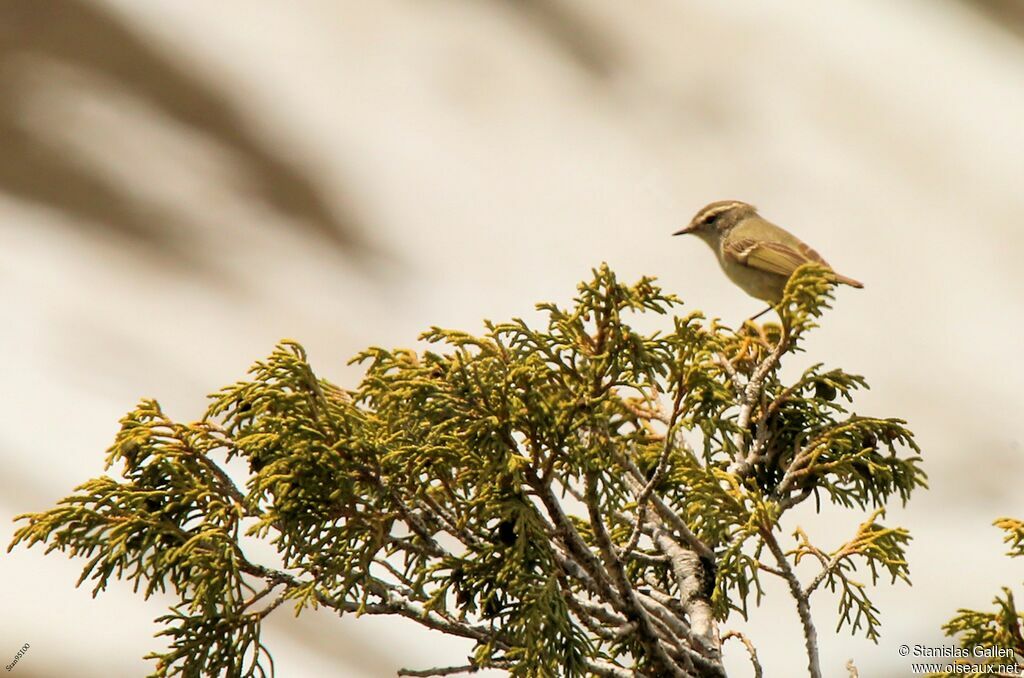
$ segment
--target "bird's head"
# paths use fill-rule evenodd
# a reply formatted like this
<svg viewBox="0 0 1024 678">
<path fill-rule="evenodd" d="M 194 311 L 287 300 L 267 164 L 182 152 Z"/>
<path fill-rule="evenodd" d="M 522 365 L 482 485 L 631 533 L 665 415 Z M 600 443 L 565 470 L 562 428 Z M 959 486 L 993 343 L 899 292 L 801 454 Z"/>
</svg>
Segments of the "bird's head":
<svg viewBox="0 0 1024 678">
<path fill-rule="evenodd" d="M 756 214 L 756 209 L 750 204 L 735 200 L 724 200 L 711 203 L 699 210 L 687 226 L 672 235 L 695 234 L 706 239 L 724 234 L 745 217 Z"/>
</svg>

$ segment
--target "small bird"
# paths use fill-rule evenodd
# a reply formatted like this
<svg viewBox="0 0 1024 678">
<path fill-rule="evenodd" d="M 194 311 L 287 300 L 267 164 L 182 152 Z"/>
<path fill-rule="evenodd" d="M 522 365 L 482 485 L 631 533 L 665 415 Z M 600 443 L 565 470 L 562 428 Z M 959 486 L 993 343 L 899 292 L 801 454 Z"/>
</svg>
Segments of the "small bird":
<svg viewBox="0 0 1024 678">
<path fill-rule="evenodd" d="M 726 200 L 710 203 L 695 215 L 688 226 L 672 235 L 695 234 L 710 246 L 715 253 L 723 270 L 732 281 L 751 296 L 769 302 L 773 307 L 781 301 L 785 287 L 792 273 L 803 264 L 813 262 L 831 269 L 830 265 L 812 248 L 787 231 L 761 217 L 754 206 L 740 201 Z M 838 282 L 857 288 L 864 286 L 856 280 L 835 273 Z"/>
</svg>

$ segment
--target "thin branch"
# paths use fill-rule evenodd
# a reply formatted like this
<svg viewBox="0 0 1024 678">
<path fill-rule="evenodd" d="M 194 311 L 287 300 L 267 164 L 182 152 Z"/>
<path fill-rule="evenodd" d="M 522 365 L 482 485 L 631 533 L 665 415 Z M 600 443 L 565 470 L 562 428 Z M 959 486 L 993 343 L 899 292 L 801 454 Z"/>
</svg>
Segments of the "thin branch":
<svg viewBox="0 0 1024 678">
<path fill-rule="evenodd" d="M 730 379 L 737 394 L 741 393 L 741 387 L 739 375 L 732 362 L 723 355 L 716 352 L 714 361 L 725 370 Z"/>
<path fill-rule="evenodd" d="M 686 674 L 668 655 L 659 635 L 655 630 L 652 620 L 638 600 L 621 562 L 616 555 L 609 535 L 602 519 L 596 485 L 596 473 L 588 472 L 586 478 L 585 493 L 591 526 L 600 551 L 624 605 L 623 611 L 630 620 L 637 622 L 639 641 L 652 660 L 658 663 L 671 675 L 682 678 Z"/>
<path fill-rule="evenodd" d="M 810 678 L 822 678 L 820 663 L 816 630 L 811 615 L 809 602 L 791 565 L 787 559 L 781 547 L 770 529 L 762 529 L 761 533 L 763 538 L 776 560 L 781 571 L 789 586 L 791 593 L 797 604 L 798 611 L 804 631 Z"/>
<path fill-rule="evenodd" d="M 829 437 L 848 431 L 856 430 L 858 422 L 852 417 L 846 421 L 826 429 L 804 445 L 802 450 L 795 454 L 778 486 L 776 491 L 780 496 L 789 491 L 796 480 L 809 474 L 813 471 L 822 472 L 841 466 L 844 462 L 838 461 L 813 466 L 816 461 L 826 450 L 828 446 Z M 846 462 L 864 457 L 866 450 L 845 457 Z"/>
<path fill-rule="evenodd" d="M 582 583 L 591 594 L 601 600 L 607 600 L 604 594 L 604 589 L 591 577 L 583 569 L 578 563 L 563 552 L 564 547 L 553 543 L 552 555 L 563 572 L 567 575 Z"/>
<path fill-rule="evenodd" d="M 800 493 L 787 496 L 780 500 L 779 503 L 780 514 L 801 503 L 805 500 L 812 494 L 813 488 L 809 486 L 803 489 Z"/>
<path fill-rule="evenodd" d="M 754 672 L 754 678 L 763 678 L 763 669 L 759 661 L 758 655 L 755 647 L 748 637 L 740 632 L 732 630 L 722 636 L 723 643 L 732 638 L 735 638 L 741 641 L 747 650 Z"/>
<path fill-rule="evenodd" d="M 276 582 L 270 582 L 264 589 L 257 593 L 244 604 L 241 608 L 243 612 L 272 592 L 278 585 Z"/>
<path fill-rule="evenodd" d="M 668 460 L 673 446 L 674 429 L 682 410 L 681 406 L 683 400 L 684 392 L 680 384 L 677 390 L 659 458 L 655 471 L 636 499 L 637 507 L 637 516 L 635 526 L 624 550 L 627 556 L 636 548 L 642 533 L 642 527 L 645 522 L 648 508 L 648 501 L 656 488 L 663 480 L 668 467 Z"/>
<path fill-rule="evenodd" d="M 786 578 L 786 573 L 779 569 L 770 566 L 759 561 L 756 563 L 758 568 L 769 573 L 784 579 Z"/>
<path fill-rule="evenodd" d="M 426 504 L 443 525 L 447 532 L 467 545 L 472 547 L 479 546 L 483 543 L 481 538 L 473 534 L 468 528 L 464 527 L 460 528 L 454 516 L 449 515 L 445 509 L 432 497 L 426 492 L 420 501 Z"/>
<path fill-rule="evenodd" d="M 278 595 L 272 603 L 265 608 L 259 611 L 257 615 L 260 620 L 264 619 L 285 601 L 289 592 L 291 592 L 287 589 Z"/>
<path fill-rule="evenodd" d="M 473 624 L 444 617 L 436 611 L 428 611 L 392 591 L 387 591 L 385 602 L 373 604 L 363 604 L 353 601 L 342 601 L 320 600 L 326 605 L 343 612 L 358 612 L 362 614 L 394 614 L 411 619 L 426 627 L 448 634 L 468 638 L 486 643 L 491 642 L 498 648 L 508 650 L 511 646 L 500 639 L 493 629 L 487 626 Z"/>
<path fill-rule="evenodd" d="M 693 635 L 687 620 L 688 616 L 686 610 L 680 600 L 660 590 L 660 583 L 649 573 L 645 575 L 645 580 L 650 586 L 648 595 L 667 608 L 679 619 L 683 621 L 686 627 L 688 637 Z"/>
<path fill-rule="evenodd" d="M 837 566 L 841 560 L 850 553 L 841 550 L 825 563 L 823 568 L 808 585 L 804 590 L 804 595 L 809 597 L 813 592 L 828 576 Z"/>
<path fill-rule="evenodd" d="M 580 611 L 606 624 L 624 626 L 629 624 L 628 620 L 604 605 L 585 600 L 566 592 L 564 597 L 567 601 L 571 601 L 571 605 L 578 607 Z"/>
<path fill-rule="evenodd" d="M 636 623 L 623 620 L 610 625 L 602 624 L 600 618 L 596 615 L 590 614 L 588 609 L 584 607 L 581 600 L 567 593 L 564 598 L 572 614 L 594 634 L 606 640 L 620 642 L 625 638 L 635 633 L 637 627 Z"/>
<path fill-rule="evenodd" d="M 710 560 L 714 559 L 714 552 L 694 534 L 676 512 L 671 509 L 657 493 L 651 493 L 650 502 L 655 508 L 658 517 L 667 524 L 666 526 L 677 532 L 689 548 L 697 552 L 700 556 Z M 635 494 L 639 494 L 643 487 L 640 482 L 643 476 L 639 469 L 632 460 L 623 454 L 619 453 L 616 459 L 629 471 L 622 478 Z"/>
<path fill-rule="evenodd" d="M 565 546 L 569 556 L 588 576 L 597 588 L 600 595 L 618 608 L 622 608 L 622 600 L 599 561 L 579 534 L 564 512 L 561 505 L 550 488 L 532 469 L 527 469 L 527 481 L 544 506 L 553 524 L 558 538 Z"/>
<path fill-rule="evenodd" d="M 389 562 L 387 558 L 382 558 L 376 557 L 371 561 L 375 564 L 383 567 L 403 585 L 411 590 L 418 584 L 410 579 Z"/>
<path fill-rule="evenodd" d="M 649 674 L 645 674 L 641 672 L 633 670 L 629 670 L 610 663 L 596 660 L 585 660 L 586 667 L 596 676 L 603 678 L 649 678 Z"/>
<path fill-rule="evenodd" d="M 635 560 L 651 565 L 662 565 L 667 564 L 670 562 L 667 556 L 650 554 L 642 551 L 634 551 L 628 554 L 624 553 L 620 553 L 620 558 Z"/>
<path fill-rule="evenodd" d="M 695 636 L 685 620 L 685 610 L 675 610 L 680 607 L 678 601 L 663 593 L 652 591 L 648 596 L 638 590 L 637 595 L 639 601 L 651 615 L 652 621 L 673 641 L 668 644 L 674 651 L 670 653 L 679 657 L 688 665 L 693 664 L 702 676 L 725 676 L 724 669 L 718 660 L 718 652 L 711 652 L 712 660 L 697 650 L 706 649 L 704 640 Z"/>
<path fill-rule="evenodd" d="M 367 586 L 373 589 L 371 593 L 382 600 L 378 603 L 362 603 L 358 601 L 338 600 L 330 597 L 317 589 L 313 595 L 318 603 L 342 613 L 351 612 L 374 615 L 395 615 L 405 617 L 431 629 L 452 635 L 492 644 L 499 649 L 506 650 L 512 648 L 492 628 L 446 617 L 435 610 L 429 611 L 409 600 L 398 592 L 398 588 L 374 578 L 368 578 Z M 240 564 L 241 570 L 271 582 L 284 584 L 291 589 L 308 588 L 313 582 L 304 581 L 286 572 L 242 560 Z"/>
<path fill-rule="evenodd" d="M 760 397 L 764 381 L 768 375 L 778 364 L 782 356 L 789 347 L 789 331 L 784 322 L 781 338 L 769 354 L 758 366 L 751 376 L 743 390 L 740 408 L 736 423 L 737 429 L 734 435 L 734 461 L 729 470 L 737 475 L 744 477 L 749 474 L 756 460 L 757 449 L 752 445 L 748 451 L 745 441 L 753 410 Z"/>
<path fill-rule="evenodd" d="M 474 673 L 483 668 L 510 668 L 513 664 L 510 662 L 495 660 L 483 665 L 474 663 L 460 666 L 440 667 L 421 670 L 406 669 L 404 668 L 397 671 L 397 676 L 415 676 L 420 677 L 443 676 L 457 675 L 463 673 Z"/>
<path fill-rule="evenodd" d="M 427 548 L 432 556 L 443 558 L 453 556 L 447 550 L 440 546 L 428 529 L 414 512 L 408 509 L 404 501 L 393 488 L 373 473 L 371 479 L 378 488 L 387 494 L 396 510 L 411 530 L 425 542 Z"/>
<path fill-rule="evenodd" d="M 638 593 L 638 600 L 651 615 L 653 620 L 665 628 L 669 635 L 683 639 L 692 640 L 689 627 L 684 620 L 677 617 L 673 611 L 658 601 L 652 596 L 648 596 Z M 704 659 L 689 647 L 677 644 L 678 648 L 694 654 L 701 659 Z"/>
</svg>

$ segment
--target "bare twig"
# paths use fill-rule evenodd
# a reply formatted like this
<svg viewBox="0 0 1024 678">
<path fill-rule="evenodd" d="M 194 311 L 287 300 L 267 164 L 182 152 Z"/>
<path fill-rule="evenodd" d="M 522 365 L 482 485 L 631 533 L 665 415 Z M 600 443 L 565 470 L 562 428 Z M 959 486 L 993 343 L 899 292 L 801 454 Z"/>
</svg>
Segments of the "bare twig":
<svg viewBox="0 0 1024 678">
<path fill-rule="evenodd" d="M 772 567 L 759 561 L 757 563 L 757 567 L 762 570 L 779 577 L 785 579 L 786 575 L 783 571 L 777 568 Z"/>
<path fill-rule="evenodd" d="M 813 488 L 809 486 L 804 488 L 800 493 L 786 496 L 779 501 L 780 514 L 804 501 L 811 495 Z"/>
<path fill-rule="evenodd" d="M 596 676 L 603 678 L 649 678 L 649 674 L 645 674 L 641 672 L 633 670 L 628 670 L 619 666 L 606 662 L 595 660 L 585 660 L 586 667 Z"/>
<path fill-rule="evenodd" d="M 497 661 L 493 661 L 483 665 L 472 663 L 460 666 L 440 667 L 420 670 L 406 669 L 404 668 L 397 671 L 397 676 L 413 676 L 420 677 L 447 676 L 465 673 L 474 673 L 483 668 L 508 668 L 512 665 L 511 662 Z"/>
<path fill-rule="evenodd" d="M 842 560 L 852 553 L 844 548 L 836 552 L 832 557 L 823 562 L 823 568 L 808 585 L 804 588 L 804 595 L 809 597 L 813 592 L 834 570 Z"/>
<path fill-rule="evenodd" d="M 723 643 L 731 638 L 735 638 L 741 641 L 747 650 L 754 672 L 754 678 L 763 678 L 763 669 L 759 661 L 756 649 L 750 639 L 739 631 L 731 630 L 724 634 L 722 638 Z"/>
<path fill-rule="evenodd" d="M 800 617 L 804 632 L 806 649 L 809 663 L 808 667 L 810 678 L 821 678 L 820 662 L 816 630 L 811 615 L 808 597 L 804 592 L 794 571 L 777 540 L 770 529 L 766 528 L 761 531 L 764 541 L 775 558 L 780 569 L 789 586 L 791 593 L 797 604 L 798 613 Z"/>
<path fill-rule="evenodd" d="M 663 555 L 654 555 L 640 551 L 634 551 L 628 554 L 623 553 L 619 554 L 621 558 L 635 560 L 648 564 L 655 565 L 661 565 L 669 563 L 669 559 Z"/>
<path fill-rule="evenodd" d="M 286 589 L 281 593 L 268 606 L 258 612 L 257 615 L 260 620 L 264 619 L 285 601 L 290 590 Z"/>
<path fill-rule="evenodd" d="M 630 623 L 623 617 L 603 604 L 597 603 L 583 599 L 568 592 L 564 592 L 564 596 L 571 606 L 578 607 L 581 612 L 605 624 L 611 625 L 624 626 Z"/>
<path fill-rule="evenodd" d="M 636 499 L 637 507 L 637 516 L 635 526 L 624 550 L 627 557 L 636 547 L 642 532 L 642 527 L 645 522 L 648 508 L 648 501 L 655 489 L 663 480 L 668 467 L 668 460 L 672 450 L 675 427 L 682 410 L 681 405 L 683 400 L 684 392 L 680 385 L 677 390 L 667 428 L 664 441 L 655 471 Z"/>
</svg>

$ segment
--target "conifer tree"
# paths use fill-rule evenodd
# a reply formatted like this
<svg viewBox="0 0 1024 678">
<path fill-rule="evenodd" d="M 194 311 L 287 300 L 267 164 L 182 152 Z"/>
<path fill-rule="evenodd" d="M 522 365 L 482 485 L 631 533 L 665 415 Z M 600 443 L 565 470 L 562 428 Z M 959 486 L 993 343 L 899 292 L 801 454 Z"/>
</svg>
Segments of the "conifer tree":
<svg viewBox="0 0 1024 678">
<path fill-rule="evenodd" d="M 152 653 L 154 676 L 269 675 L 273 664 L 260 636 L 261 620 L 280 607 L 327 607 L 342 615 L 391 615 L 473 642 L 473 654 L 446 667 L 402 670 L 404 675 L 450 675 L 490 666 L 517 676 L 725 676 L 721 645 L 734 637 L 746 645 L 756 675 L 762 675 L 754 644 L 733 626 L 763 599 L 762 578 L 779 576 L 787 585 L 803 627 L 809 675 L 822 676 L 811 597 L 824 586 L 839 593 L 837 625 L 878 640 L 879 618 L 864 577 L 908 581 L 906 530 L 881 524 L 887 501 L 905 501 L 925 480 L 915 442 L 901 420 L 850 413 L 854 393 L 867 385 L 862 377 L 816 363 L 788 384 L 779 369 L 829 306 L 834 280 L 826 269 L 806 265 L 793 276 L 778 310 L 781 324 L 746 322 L 736 331 L 699 313 L 680 314 L 680 301 L 646 278 L 627 286 L 602 265 L 567 307 L 539 304 L 546 323 L 487 323 L 481 335 L 435 328 L 425 333 L 431 351 L 369 349 L 353 359 L 366 367 L 359 387 L 346 390 L 316 375 L 300 345 L 287 340 L 251 369 L 249 378 L 215 393 L 204 417 L 196 423 L 178 423 L 147 399 L 125 417 L 107 458 L 108 474 L 88 481 L 48 511 L 24 515 L 10 547 L 37 544 L 86 560 L 81 577 L 98 594 L 114 579 L 128 580 L 145 596 L 169 590 L 179 601 L 159 620 L 167 646 Z M 784 535 L 779 522 L 788 511 L 811 499 L 821 511 L 855 511 L 865 517 L 848 542 L 831 549 L 819 546 L 802 530 Z M 265 540 L 277 553 L 274 562 L 257 561 L 245 546 L 250 539 Z M 802 582 L 794 567 L 808 559 L 818 574 Z M 641 316 L 661 329 L 644 333 L 631 326 Z"/>
<path fill-rule="evenodd" d="M 1009 587 L 1002 587 L 1002 594 L 995 597 L 993 603 L 995 609 L 992 613 L 962 608 L 943 628 L 946 635 L 957 639 L 961 648 L 965 650 L 965 656 L 954 658 L 946 663 L 951 670 L 930 674 L 935 678 L 963 675 L 966 668 L 973 672 L 979 672 L 978 668 L 983 667 L 993 675 L 1019 676 L 1024 674 L 1024 613 L 1018 611 L 1012 591 Z M 1009 546 L 1009 557 L 1024 557 L 1024 522 L 1011 518 L 1000 518 L 993 523 L 1005 532 L 1004 540 Z"/>
</svg>

